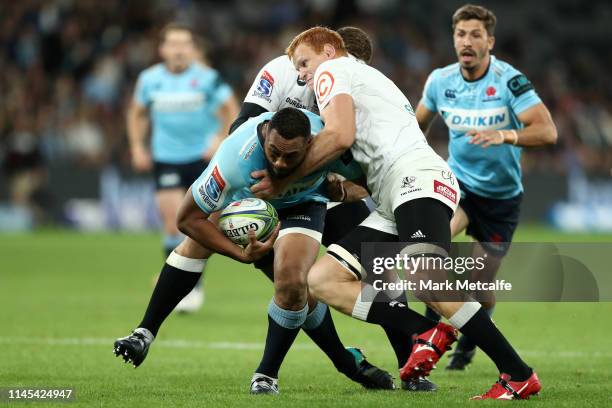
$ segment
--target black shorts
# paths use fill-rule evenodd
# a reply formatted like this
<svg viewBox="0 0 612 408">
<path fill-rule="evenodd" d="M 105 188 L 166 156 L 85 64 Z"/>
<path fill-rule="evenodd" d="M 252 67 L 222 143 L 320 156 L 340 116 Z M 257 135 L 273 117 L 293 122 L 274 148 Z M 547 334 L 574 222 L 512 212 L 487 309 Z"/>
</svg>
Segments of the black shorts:
<svg viewBox="0 0 612 408">
<path fill-rule="evenodd" d="M 462 195 L 459 205 L 467 215 L 469 222 L 465 233 L 471 236 L 482 244 L 483 248 L 487 251 L 498 256 L 503 256 L 508 250 L 518 223 L 520 212 L 520 205 L 522 201 L 523 194 L 521 193 L 514 197 L 507 199 L 494 199 L 480 196 L 468 190 L 460 183 Z"/>
<path fill-rule="evenodd" d="M 180 188 L 188 189 L 201 174 L 208 165 L 207 161 L 201 160 L 182 164 L 175 164 L 158 162 L 154 162 L 154 174 L 156 191 L 157 190 Z"/>
<path fill-rule="evenodd" d="M 364 264 L 364 260 L 362 243 L 372 243 L 370 249 L 378 256 L 383 257 L 394 256 L 398 246 L 384 245 L 388 243 L 404 242 L 424 245 L 414 245 L 415 252 L 410 255 L 415 256 L 421 254 L 439 256 L 446 256 L 450 248 L 450 219 L 452 215 L 449 207 L 437 200 L 430 198 L 421 198 L 402 203 L 394 212 L 399 235 L 392 234 L 360 225 L 335 244 L 330 246 L 327 253 L 337 259 L 359 279 L 363 278 L 363 271 L 372 271 L 372 265 Z"/>
<path fill-rule="evenodd" d="M 323 232 L 322 243 L 326 247 L 338 241 L 345 236 L 370 215 L 370 210 L 364 200 L 358 200 L 360 201 L 340 203 L 327 210 L 327 214 L 325 220 L 325 227 Z"/>
<path fill-rule="evenodd" d="M 298 232 L 311 237 L 321 243 L 322 235 L 324 230 L 326 211 L 326 204 L 318 202 L 306 202 L 293 206 L 277 210 L 281 227 L 279 234 L 279 238 L 286 234 Z M 254 266 L 260 269 L 273 265 L 274 255 L 274 249 L 266 255 L 254 263 Z"/>
</svg>

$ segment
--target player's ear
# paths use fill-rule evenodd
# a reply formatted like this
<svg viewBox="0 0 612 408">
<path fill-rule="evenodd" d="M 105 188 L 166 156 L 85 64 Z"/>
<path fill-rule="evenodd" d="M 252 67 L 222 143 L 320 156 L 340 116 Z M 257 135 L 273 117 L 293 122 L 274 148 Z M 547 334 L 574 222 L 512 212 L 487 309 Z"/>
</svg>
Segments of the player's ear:
<svg viewBox="0 0 612 408">
<path fill-rule="evenodd" d="M 492 51 L 493 48 L 495 43 L 495 37 L 493 36 L 489 36 L 488 39 L 488 50 L 491 51 Z"/>
<path fill-rule="evenodd" d="M 335 57 L 336 53 L 335 47 L 328 43 L 325 43 L 323 47 L 323 53 L 330 59 Z"/>
</svg>

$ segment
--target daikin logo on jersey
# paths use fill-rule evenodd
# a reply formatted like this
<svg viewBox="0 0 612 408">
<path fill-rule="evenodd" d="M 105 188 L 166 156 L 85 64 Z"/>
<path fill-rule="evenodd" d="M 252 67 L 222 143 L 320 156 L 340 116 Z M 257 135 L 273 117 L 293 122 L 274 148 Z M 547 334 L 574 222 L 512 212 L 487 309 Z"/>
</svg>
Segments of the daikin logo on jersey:
<svg viewBox="0 0 612 408">
<path fill-rule="evenodd" d="M 460 131 L 494 129 L 502 129 L 510 125 L 510 114 L 507 107 L 501 107 L 497 108 L 472 110 L 446 108 L 440 111 L 448 128 L 454 131 Z"/>
</svg>

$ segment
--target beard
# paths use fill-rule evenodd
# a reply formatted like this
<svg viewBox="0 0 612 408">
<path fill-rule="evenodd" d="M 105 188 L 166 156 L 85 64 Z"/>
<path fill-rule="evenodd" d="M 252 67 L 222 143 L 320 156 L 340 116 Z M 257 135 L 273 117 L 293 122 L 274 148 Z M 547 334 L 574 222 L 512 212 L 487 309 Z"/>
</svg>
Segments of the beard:
<svg viewBox="0 0 612 408">
<path fill-rule="evenodd" d="M 293 167 L 281 170 L 274 168 L 270 162 L 270 161 L 266 160 L 266 165 L 268 172 L 271 177 L 276 179 L 280 179 L 284 178 L 288 176 L 300 166 L 303 161 L 303 158 L 301 161 L 294 166 Z"/>
</svg>

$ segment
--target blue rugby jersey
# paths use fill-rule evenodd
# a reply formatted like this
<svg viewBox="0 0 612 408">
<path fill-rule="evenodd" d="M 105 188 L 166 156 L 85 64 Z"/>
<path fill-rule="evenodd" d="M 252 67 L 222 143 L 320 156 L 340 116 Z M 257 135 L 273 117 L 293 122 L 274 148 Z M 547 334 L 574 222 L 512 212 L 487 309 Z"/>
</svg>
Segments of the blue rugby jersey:
<svg viewBox="0 0 612 408">
<path fill-rule="evenodd" d="M 198 63 L 192 63 L 185 71 L 176 74 L 168 71 L 164 63 L 159 63 L 145 70 L 139 76 L 134 95 L 135 100 L 140 104 L 149 108 L 152 126 L 152 156 L 155 161 L 174 164 L 180 164 L 195 161 L 202 157 L 220 126 L 216 113 L 219 108 L 232 94 L 231 88 L 223 82 L 215 70 Z"/>
<path fill-rule="evenodd" d="M 519 122 L 517 115 L 541 102 L 529 80 L 520 72 L 510 65 L 491 56 L 489 67 L 485 75 L 476 81 L 468 81 L 463 78 L 458 63 L 434 70 L 430 75 L 426 83 L 421 101 L 428 110 L 440 113 L 449 130 L 449 156 L 448 163 L 458 179 L 463 183 L 468 190 L 485 197 L 500 199 L 511 198 L 522 192 L 520 160 L 522 148 L 508 144 L 494 145 L 486 149 L 480 146 L 469 144 L 470 137 L 464 134 L 469 130 L 487 130 L 520 129 L 524 126 Z"/>
<path fill-rule="evenodd" d="M 258 116 L 250 119 L 239 127 L 223 142 L 207 167 L 191 187 L 194 200 L 203 211 L 209 214 L 224 208 L 233 201 L 253 196 L 249 188 L 260 180 L 251 177 L 251 173 L 256 170 L 266 169 L 267 165 L 263 147 L 258 134 L 258 125 L 272 118 L 275 112 L 265 112 Z M 288 189 L 282 197 L 269 200 L 272 205 L 278 209 L 289 207 L 308 201 L 312 201 L 325 203 L 329 201 L 325 191 L 325 180 L 328 173 L 332 172 L 340 174 L 349 179 L 359 178 L 362 174 L 359 165 L 353 161 L 345 163 L 340 159 L 290 185 Z M 316 136 L 323 128 L 323 124 L 319 116 L 306 110 L 301 109 L 309 118 L 311 125 L 311 133 Z"/>
</svg>

